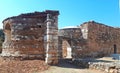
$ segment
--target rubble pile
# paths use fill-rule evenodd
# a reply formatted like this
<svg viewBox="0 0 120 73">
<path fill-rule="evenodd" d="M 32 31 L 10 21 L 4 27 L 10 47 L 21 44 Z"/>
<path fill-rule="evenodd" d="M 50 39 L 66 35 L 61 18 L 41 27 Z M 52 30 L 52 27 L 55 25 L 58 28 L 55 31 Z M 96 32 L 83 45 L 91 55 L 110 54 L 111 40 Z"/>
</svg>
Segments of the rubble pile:
<svg viewBox="0 0 120 73">
<path fill-rule="evenodd" d="M 94 69 L 103 71 L 109 73 L 120 73 L 120 63 L 118 62 L 90 62 L 89 65 L 89 69 Z"/>
</svg>

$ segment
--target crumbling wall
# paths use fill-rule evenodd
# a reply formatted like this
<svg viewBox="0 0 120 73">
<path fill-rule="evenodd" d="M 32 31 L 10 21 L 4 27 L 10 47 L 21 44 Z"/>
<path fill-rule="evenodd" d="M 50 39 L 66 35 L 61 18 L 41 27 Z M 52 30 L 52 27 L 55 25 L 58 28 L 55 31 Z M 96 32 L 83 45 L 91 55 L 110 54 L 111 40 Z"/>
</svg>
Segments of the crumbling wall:
<svg viewBox="0 0 120 73">
<path fill-rule="evenodd" d="M 116 53 L 120 53 L 120 49 L 119 51 L 120 45 L 119 47 L 120 43 L 120 37 L 119 39 L 120 35 L 120 28 L 116 28 L 112 27 L 99 23 L 98 23 L 94 21 L 88 21 L 90 22 L 86 22 L 84 23 L 80 26 L 82 34 L 83 40 L 78 42 L 80 43 L 78 44 L 83 44 L 80 46 L 79 47 L 85 48 L 83 49 L 80 51 L 79 51 L 75 49 L 76 50 L 75 55 L 78 56 L 74 58 L 83 58 L 92 57 L 96 57 L 111 56 L 109 55 L 115 53 L 115 50 L 116 52 Z M 116 47 L 116 50 L 115 49 Z"/>
<path fill-rule="evenodd" d="M 4 26 L 5 40 L 3 44 L 3 48 L 2 55 L 5 56 L 3 55 L 8 56 L 26 56 L 28 57 L 37 55 L 35 56 L 37 57 L 41 57 L 43 60 L 45 55 L 44 44 L 44 30 L 46 30 L 46 26 L 45 25 L 39 17 L 39 19 L 35 18 L 16 18 L 14 19 L 10 19 L 6 21 L 4 21 Z"/>
<path fill-rule="evenodd" d="M 3 44 L 2 54 L 0 54 L 4 57 L 18 57 L 32 59 L 30 58 L 35 59 L 39 58 L 40 59 L 44 59 L 47 64 L 57 64 L 58 62 L 58 19 L 59 11 L 55 11 L 47 10 L 43 12 L 28 13 L 26 14 L 21 14 L 21 15 L 8 18 L 3 21 L 3 27 L 5 35 L 5 40 Z"/>
<path fill-rule="evenodd" d="M 93 50 L 92 51 L 91 54 L 93 54 L 94 52 L 95 56 L 106 56 L 112 54 L 110 53 L 114 53 L 114 45 L 116 45 L 117 51 L 117 53 L 120 53 L 120 49 L 119 51 L 120 45 L 119 47 L 120 43 L 120 42 L 117 41 L 120 41 L 120 28 L 116 28 L 112 27 L 99 23 L 93 21 L 91 22 L 86 23 L 88 24 L 88 31 L 89 29 L 88 34 L 88 39 L 89 49 Z"/>
<path fill-rule="evenodd" d="M 60 30 L 59 32 L 59 36 L 62 36 L 62 39 L 64 39 L 68 41 L 69 42 L 72 49 L 72 58 L 76 58 L 74 59 L 81 58 L 96 57 L 110 56 L 108 55 L 115 53 L 115 50 L 117 54 L 118 53 L 120 53 L 120 49 L 119 51 L 120 45 L 120 28 L 116 28 L 112 27 L 99 23 L 92 21 L 88 21 L 90 22 L 86 22 L 81 25 L 77 28 L 65 28 Z M 115 49 L 113 48 L 116 48 L 116 51 Z"/>
<path fill-rule="evenodd" d="M 68 52 L 66 49 L 66 47 L 70 47 L 69 46 L 64 44 L 67 44 L 69 43 L 71 49 L 73 50 L 71 50 L 72 56 L 72 58 L 77 58 L 84 57 L 84 55 L 83 54 L 87 52 L 87 40 L 83 38 L 83 35 L 81 30 L 79 26 L 78 28 L 70 28 L 60 29 L 59 32 L 59 36 L 60 40 L 59 38 L 59 43 L 61 43 L 61 44 L 58 44 L 60 45 L 63 47 L 58 47 L 62 49 L 60 50 L 64 50 L 66 51 L 62 51 L 61 54 L 63 56 L 67 54 L 65 53 L 63 52 Z M 66 42 L 63 43 L 63 41 L 68 41 Z M 61 45 L 62 43 L 64 45 L 62 45 Z"/>
</svg>

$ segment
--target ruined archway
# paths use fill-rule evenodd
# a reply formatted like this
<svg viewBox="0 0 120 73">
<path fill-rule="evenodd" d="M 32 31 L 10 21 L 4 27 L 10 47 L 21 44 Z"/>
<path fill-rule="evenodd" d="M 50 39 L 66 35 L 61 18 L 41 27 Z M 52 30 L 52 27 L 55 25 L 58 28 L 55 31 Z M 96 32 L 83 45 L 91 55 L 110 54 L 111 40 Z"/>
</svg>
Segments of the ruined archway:
<svg viewBox="0 0 120 73">
<path fill-rule="evenodd" d="M 63 40 L 62 43 L 62 57 L 65 58 L 72 58 L 72 49 L 69 42 L 67 40 Z"/>
<path fill-rule="evenodd" d="M 6 22 L 8 23 L 4 23 L 3 27 L 4 25 L 3 30 L 3 31 L 5 35 L 5 39 L 2 45 L 2 52 L 1 57 L 2 55 L 5 56 L 5 55 L 8 56 L 11 54 L 9 53 L 8 52 L 10 48 L 9 45 L 10 47 L 11 41 L 11 27 L 10 23 Z"/>
<path fill-rule="evenodd" d="M 11 28 L 9 23 L 7 23 L 6 25 L 5 23 L 4 29 L 5 37 L 5 41 L 3 42 L 9 42 L 10 44 L 11 38 Z"/>
<path fill-rule="evenodd" d="M 3 21 L 3 28 L 5 35 L 5 40 L 2 46 L 2 52 L 1 56 L 5 58 L 11 58 L 26 59 L 39 59 L 46 60 L 44 61 L 48 64 L 57 64 L 58 62 L 58 19 L 59 11 L 45 10 L 47 11 L 42 12 L 38 12 L 22 14 L 18 16 L 10 17 L 4 20 Z"/>
</svg>

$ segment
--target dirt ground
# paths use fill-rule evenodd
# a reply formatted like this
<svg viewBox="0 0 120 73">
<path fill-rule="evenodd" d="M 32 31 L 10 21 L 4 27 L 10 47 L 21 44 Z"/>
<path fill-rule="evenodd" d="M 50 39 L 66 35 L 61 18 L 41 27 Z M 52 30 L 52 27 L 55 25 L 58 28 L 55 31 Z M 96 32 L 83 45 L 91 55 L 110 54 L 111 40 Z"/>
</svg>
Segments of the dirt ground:
<svg viewBox="0 0 120 73">
<path fill-rule="evenodd" d="M 63 61 L 64 62 L 59 63 L 59 65 L 57 66 L 51 66 L 49 69 L 42 72 L 38 72 L 41 73 L 105 73 L 105 72 L 97 70 L 85 69 L 74 65 Z M 114 60 L 110 57 L 105 57 L 101 58 L 97 58 L 96 60 L 105 61 L 116 61 L 118 60 Z"/>
<path fill-rule="evenodd" d="M 85 69 L 72 64 L 64 61 L 58 62 L 60 63 L 56 66 L 49 66 L 44 63 L 44 61 L 40 60 L 26 60 L 22 61 L 16 60 L 3 60 L 1 57 L 0 60 L 0 73 L 104 73 L 104 72 L 96 70 L 92 70 L 88 69 L 85 68 Z M 114 61 L 110 58 L 105 58 L 107 57 L 98 59 L 96 60 L 101 60 Z"/>
<path fill-rule="evenodd" d="M 41 72 L 38 73 L 103 73 L 105 72 L 94 70 L 86 69 L 82 69 L 68 68 L 63 68 L 65 67 L 61 68 L 63 67 L 52 66 L 52 68 L 51 66 L 48 70 Z"/>
<path fill-rule="evenodd" d="M 105 72 L 95 70 L 85 69 L 79 67 L 72 64 L 65 62 L 60 63 L 58 66 L 51 66 L 49 69 L 42 72 L 38 72 L 41 73 L 103 73 Z"/>
<path fill-rule="evenodd" d="M 43 71 L 48 69 L 49 66 L 44 63 L 44 61 L 40 60 L 26 60 L 22 61 L 18 60 L 3 60 L 1 57 L 0 59 L 0 73 L 34 73 Z"/>
</svg>

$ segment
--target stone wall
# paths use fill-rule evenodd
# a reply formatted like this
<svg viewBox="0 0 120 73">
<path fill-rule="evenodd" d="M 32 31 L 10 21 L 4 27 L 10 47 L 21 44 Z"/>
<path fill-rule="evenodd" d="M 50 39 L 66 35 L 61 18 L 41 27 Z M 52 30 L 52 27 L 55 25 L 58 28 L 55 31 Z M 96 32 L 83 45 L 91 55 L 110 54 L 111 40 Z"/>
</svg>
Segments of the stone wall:
<svg viewBox="0 0 120 73">
<path fill-rule="evenodd" d="M 2 54 L 0 54 L 4 57 L 11 57 L 9 56 L 16 57 L 26 58 L 31 59 L 29 58 L 36 59 L 44 59 L 46 63 L 51 64 L 57 64 L 58 62 L 58 18 L 59 12 L 57 11 L 45 10 L 47 11 L 41 12 L 29 13 L 25 14 L 21 14 L 21 15 L 8 18 L 3 21 L 3 28 L 5 35 L 5 40 L 3 44 Z"/>
<path fill-rule="evenodd" d="M 85 23 L 88 24 L 88 31 L 89 29 L 88 34 L 88 45 L 90 50 L 91 48 L 92 52 L 90 53 L 94 53 L 97 57 L 97 55 L 100 56 L 109 56 L 109 55 L 114 53 L 114 48 L 116 44 L 116 53 L 120 53 L 120 41 L 119 43 L 120 39 L 120 28 L 116 28 L 109 26 L 99 23 L 93 21 L 91 22 Z"/>
<path fill-rule="evenodd" d="M 89 69 L 93 69 L 101 71 L 107 73 L 120 73 L 120 63 L 118 62 L 106 62 L 108 63 L 104 62 L 90 62 L 89 65 Z"/>
<path fill-rule="evenodd" d="M 87 46 L 87 40 L 84 39 L 82 35 L 83 35 L 81 31 L 80 27 L 76 27 L 78 28 L 68 28 L 60 29 L 59 32 L 59 36 L 60 40 L 59 38 L 59 43 L 62 43 L 58 45 L 60 45 L 63 46 L 58 48 L 60 49 L 61 47 L 61 51 L 62 50 L 60 54 L 61 54 L 61 58 L 67 53 L 64 53 L 68 51 L 67 50 L 67 48 L 71 48 L 71 54 L 72 52 L 71 56 L 74 58 L 84 57 L 83 56 L 83 54 L 86 50 Z M 69 44 L 70 45 L 65 45 L 65 44 Z M 66 51 L 62 51 L 65 50 L 66 50 Z M 67 42 L 64 42 L 65 41 Z M 84 52 L 83 51 L 84 49 Z"/>
<path fill-rule="evenodd" d="M 79 58 L 97 57 L 109 56 L 111 54 L 116 53 L 120 53 L 120 45 L 119 47 L 120 43 L 120 28 L 116 28 L 109 26 L 99 23 L 92 21 L 88 21 L 90 22 L 86 22 L 82 24 L 76 28 L 68 28 L 60 29 L 59 32 L 59 36 L 62 38 L 58 41 L 60 41 L 62 45 L 63 43 L 62 44 L 63 39 L 67 41 L 70 45 L 72 49 L 72 57 L 76 59 Z M 58 47 L 62 49 L 61 50 L 64 48 L 60 47 Z M 66 46 L 68 45 L 63 45 Z M 63 54 L 65 53 L 60 53 Z M 115 48 L 117 49 L 114 49 Z"/>
<path fill-rule="evenodd" d="M 72 58 L 79 59 L 79 58 L 98 57 L 107 56 L 111 54 L 112 53 L 120 53 L 120 49 L 119 51 L 120 45 L 120 28 L 116 28 L 104 25 L 104 24 L 99 23 L 92 21 L 86 22 L 79 26 L 75 27 L 60 29 L 58 35 L 58 18 L 59 12 L 57 11 L 45 10 L 47 11 L 41 12 L 29 13 L 25 14 L 21 14 L 21 15 L 8 18 L 3 21 L 3 29 L 5 36 L 5 40 L 3 44 L 3 47 L 1 56 L 6 57 L 11 57 L 9 56 L 16 57 L 21 57 L 37 59 L 36 58 L 44 59 L 46 63 L 51 64 L 57 64 L 58 62 L 58 58 L 62 58 L 67 56 L 68 48 L 71 49 L 71 54 Z"/>
<path fill-rule="evenodd" d="M 44 57 L 44 52 L 45 54 L 44 47 L 44 31 L 42 30 L 45 30 L 45 24 L 44 26 L 43 22 L 39 21 L 42 19 L 28 18 L 17 18 L 15 19 L 11 19 L 11 22 L 10 20 L 4 21 L 4 31 L 6 38 L 5 36 L 5 40 L 3 44 L 3 48 L 2 55 L 5 56 L 3 55 L 8 56 L 18 56 L 27 55 L 25 54 L 30 55 L 36 55 L 41 56 L 42 60 Z"/>
</svg>

